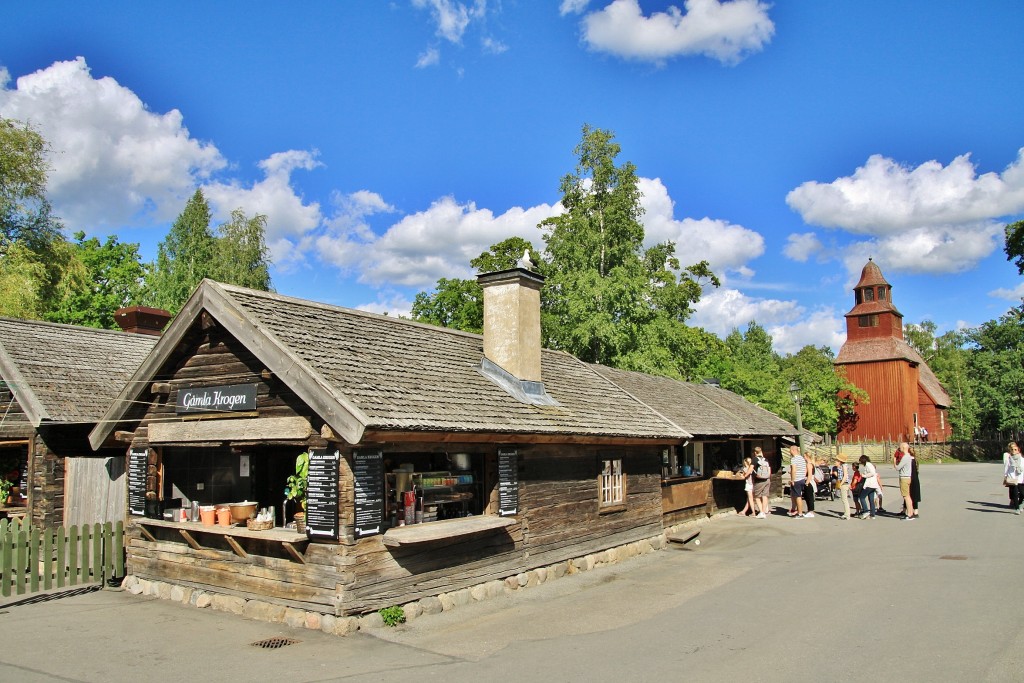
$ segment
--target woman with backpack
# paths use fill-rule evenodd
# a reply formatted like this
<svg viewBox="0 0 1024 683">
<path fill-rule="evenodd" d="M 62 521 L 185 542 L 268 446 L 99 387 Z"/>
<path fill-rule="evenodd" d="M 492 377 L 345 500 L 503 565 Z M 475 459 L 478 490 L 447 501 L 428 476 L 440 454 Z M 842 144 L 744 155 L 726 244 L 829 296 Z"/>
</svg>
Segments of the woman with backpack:
<svg viewBox="0 0 1024 683">
<path fill-rule="evenodd" d="M 753 492 L 754 499 L 759 508 L 758 514 L 755 516 L 760 519 L 765 519 L 767 514 L 770 510 L 769 504 L 771 477 L 771 467 L 760 446 L 754 448 L 754 459 Z"/>
</svg>

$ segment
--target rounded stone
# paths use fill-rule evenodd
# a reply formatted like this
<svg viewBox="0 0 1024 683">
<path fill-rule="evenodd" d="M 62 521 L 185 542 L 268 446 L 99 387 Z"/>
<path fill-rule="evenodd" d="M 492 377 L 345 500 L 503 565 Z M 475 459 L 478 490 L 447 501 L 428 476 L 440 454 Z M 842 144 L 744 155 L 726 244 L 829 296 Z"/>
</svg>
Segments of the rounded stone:
<svg viewBox="0 0 1024 683">
<path fill-rule="evenodd" d="M 373 612 L 364 614 L 359 617 L 359 629 L 381 629 L 384 625 L 384 621 L 382 616 L 377 612 Z"/>
<path fill-rule="evenodd" d="M 422 613 L 426 615 L 433 614 L 440 614 L 443 610 L 441 600 L 433 596 L 424 598 L 419 601 L 422 609 Z"/>
</svg>

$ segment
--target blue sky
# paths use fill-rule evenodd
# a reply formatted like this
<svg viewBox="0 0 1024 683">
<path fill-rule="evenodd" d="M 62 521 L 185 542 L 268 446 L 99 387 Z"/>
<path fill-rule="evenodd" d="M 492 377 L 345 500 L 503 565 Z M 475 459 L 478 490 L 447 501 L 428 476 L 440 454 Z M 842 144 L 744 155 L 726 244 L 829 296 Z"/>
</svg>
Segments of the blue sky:
<svg viewBox="0 0 1024 683">
<path fill-rule="evenodd" d="M 906 322 L 935 321 L 940 332 L 996 318 L 1024 297 L 1024 281 L 1002 253 L 1002 225 L 1024 217 L 1024 64 L 1018 49 L 1024 18 L 1019 2 L 818 2 L 578 0 L 408 0 L 324 3 L 216 2 L 204 3 L 14 1 L 0 26 L 0 116 L 32 122 L 52 143 L 50 197 L 69 229 L 140 243 L 147 260 L 196 187 L 202 187 L 222 222 L 234 208 L 268 215 L 274 286 L 280 293 L 379 312 L 406 313 L 416 292 L 429 289 L 439 277 L 470 277 L 469 260 L 506 236 L 521 235 L 543 248 L 538 222 L 559 211 L 559 180 L 572 166 L 583 123 L 611 130 L 641 178 L 649 241 L 674 240 L 684 264 L 708 258 L 724 285 L 706 293 L 691 322 L 722 335 L 755 319 L 770 331 L 780 352 L 794 352 L 805 344 L 841 346 L 854 283 L 869 255 L 882 267 Z"/>
</svg>

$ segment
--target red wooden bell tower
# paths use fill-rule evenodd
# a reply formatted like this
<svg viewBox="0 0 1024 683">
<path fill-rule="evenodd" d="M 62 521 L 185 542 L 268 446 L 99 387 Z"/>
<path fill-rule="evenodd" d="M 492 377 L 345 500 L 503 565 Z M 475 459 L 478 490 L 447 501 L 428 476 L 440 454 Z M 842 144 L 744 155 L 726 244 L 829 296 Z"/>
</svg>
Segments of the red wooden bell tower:
<svg viewBox="0 0 1024 683">
<path fill-rule="evenodd" d="M 844 368 L 848 380 L 868 393 L 870 402 L 856 407 L 856 422 L 839 435 L 839 441 L 872 440 L 915 441 L 920 429 L 925 428 L 929 441 L 944 441 L 952 434 L 946 413 L 950 404 L 949 396 L 923 358 L 904 340 L 902 315 L 892 302 L 892 287 L 885 279 L 878 265 L 869 259 L 854 290 L 855 306 L 846 314 L 847 340 L 835 361 L 835 366 Z"/>
</svg>

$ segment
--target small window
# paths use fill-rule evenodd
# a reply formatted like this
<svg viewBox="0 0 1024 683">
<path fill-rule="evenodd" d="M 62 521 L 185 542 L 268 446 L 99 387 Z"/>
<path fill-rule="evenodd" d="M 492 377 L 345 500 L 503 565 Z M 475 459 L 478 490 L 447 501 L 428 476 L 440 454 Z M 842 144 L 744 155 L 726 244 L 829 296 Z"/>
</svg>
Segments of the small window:
<svg viewBox="0 0 1024 683">
<path fill-rule="evenodd" d="M 855 292 L 856 304 L 860 305 L 863 301 L 863 296 L 862 291 L 858 289 L 859 290 L 855 290 Z"/>
<path fill-rule="evenodd" d="M 882 301 L 886 300 L 886 291 L 885 287 L 880 286 L 877 290 L 878 301 Z"/>
<path fill-rule="evenodd" d="M 864 291 L 865 301 L 869 302 L 874 300 L 874 290 L 871 288 L 866 288 Z"/>
<path fill-rule="evenodd" d="M 878 315 L 863 315 L 858 317 L 858 326 L 862 328 L 871 327 L 877 327 L 879 323 Z"/>
<path fill-rule="evenodd" d="M 599 479 L 599 507 L 621 506 L 625 505 L 625 479 L 622 466 L 622 459 L 601 459 L 602 469 Z"/>
</svg>

